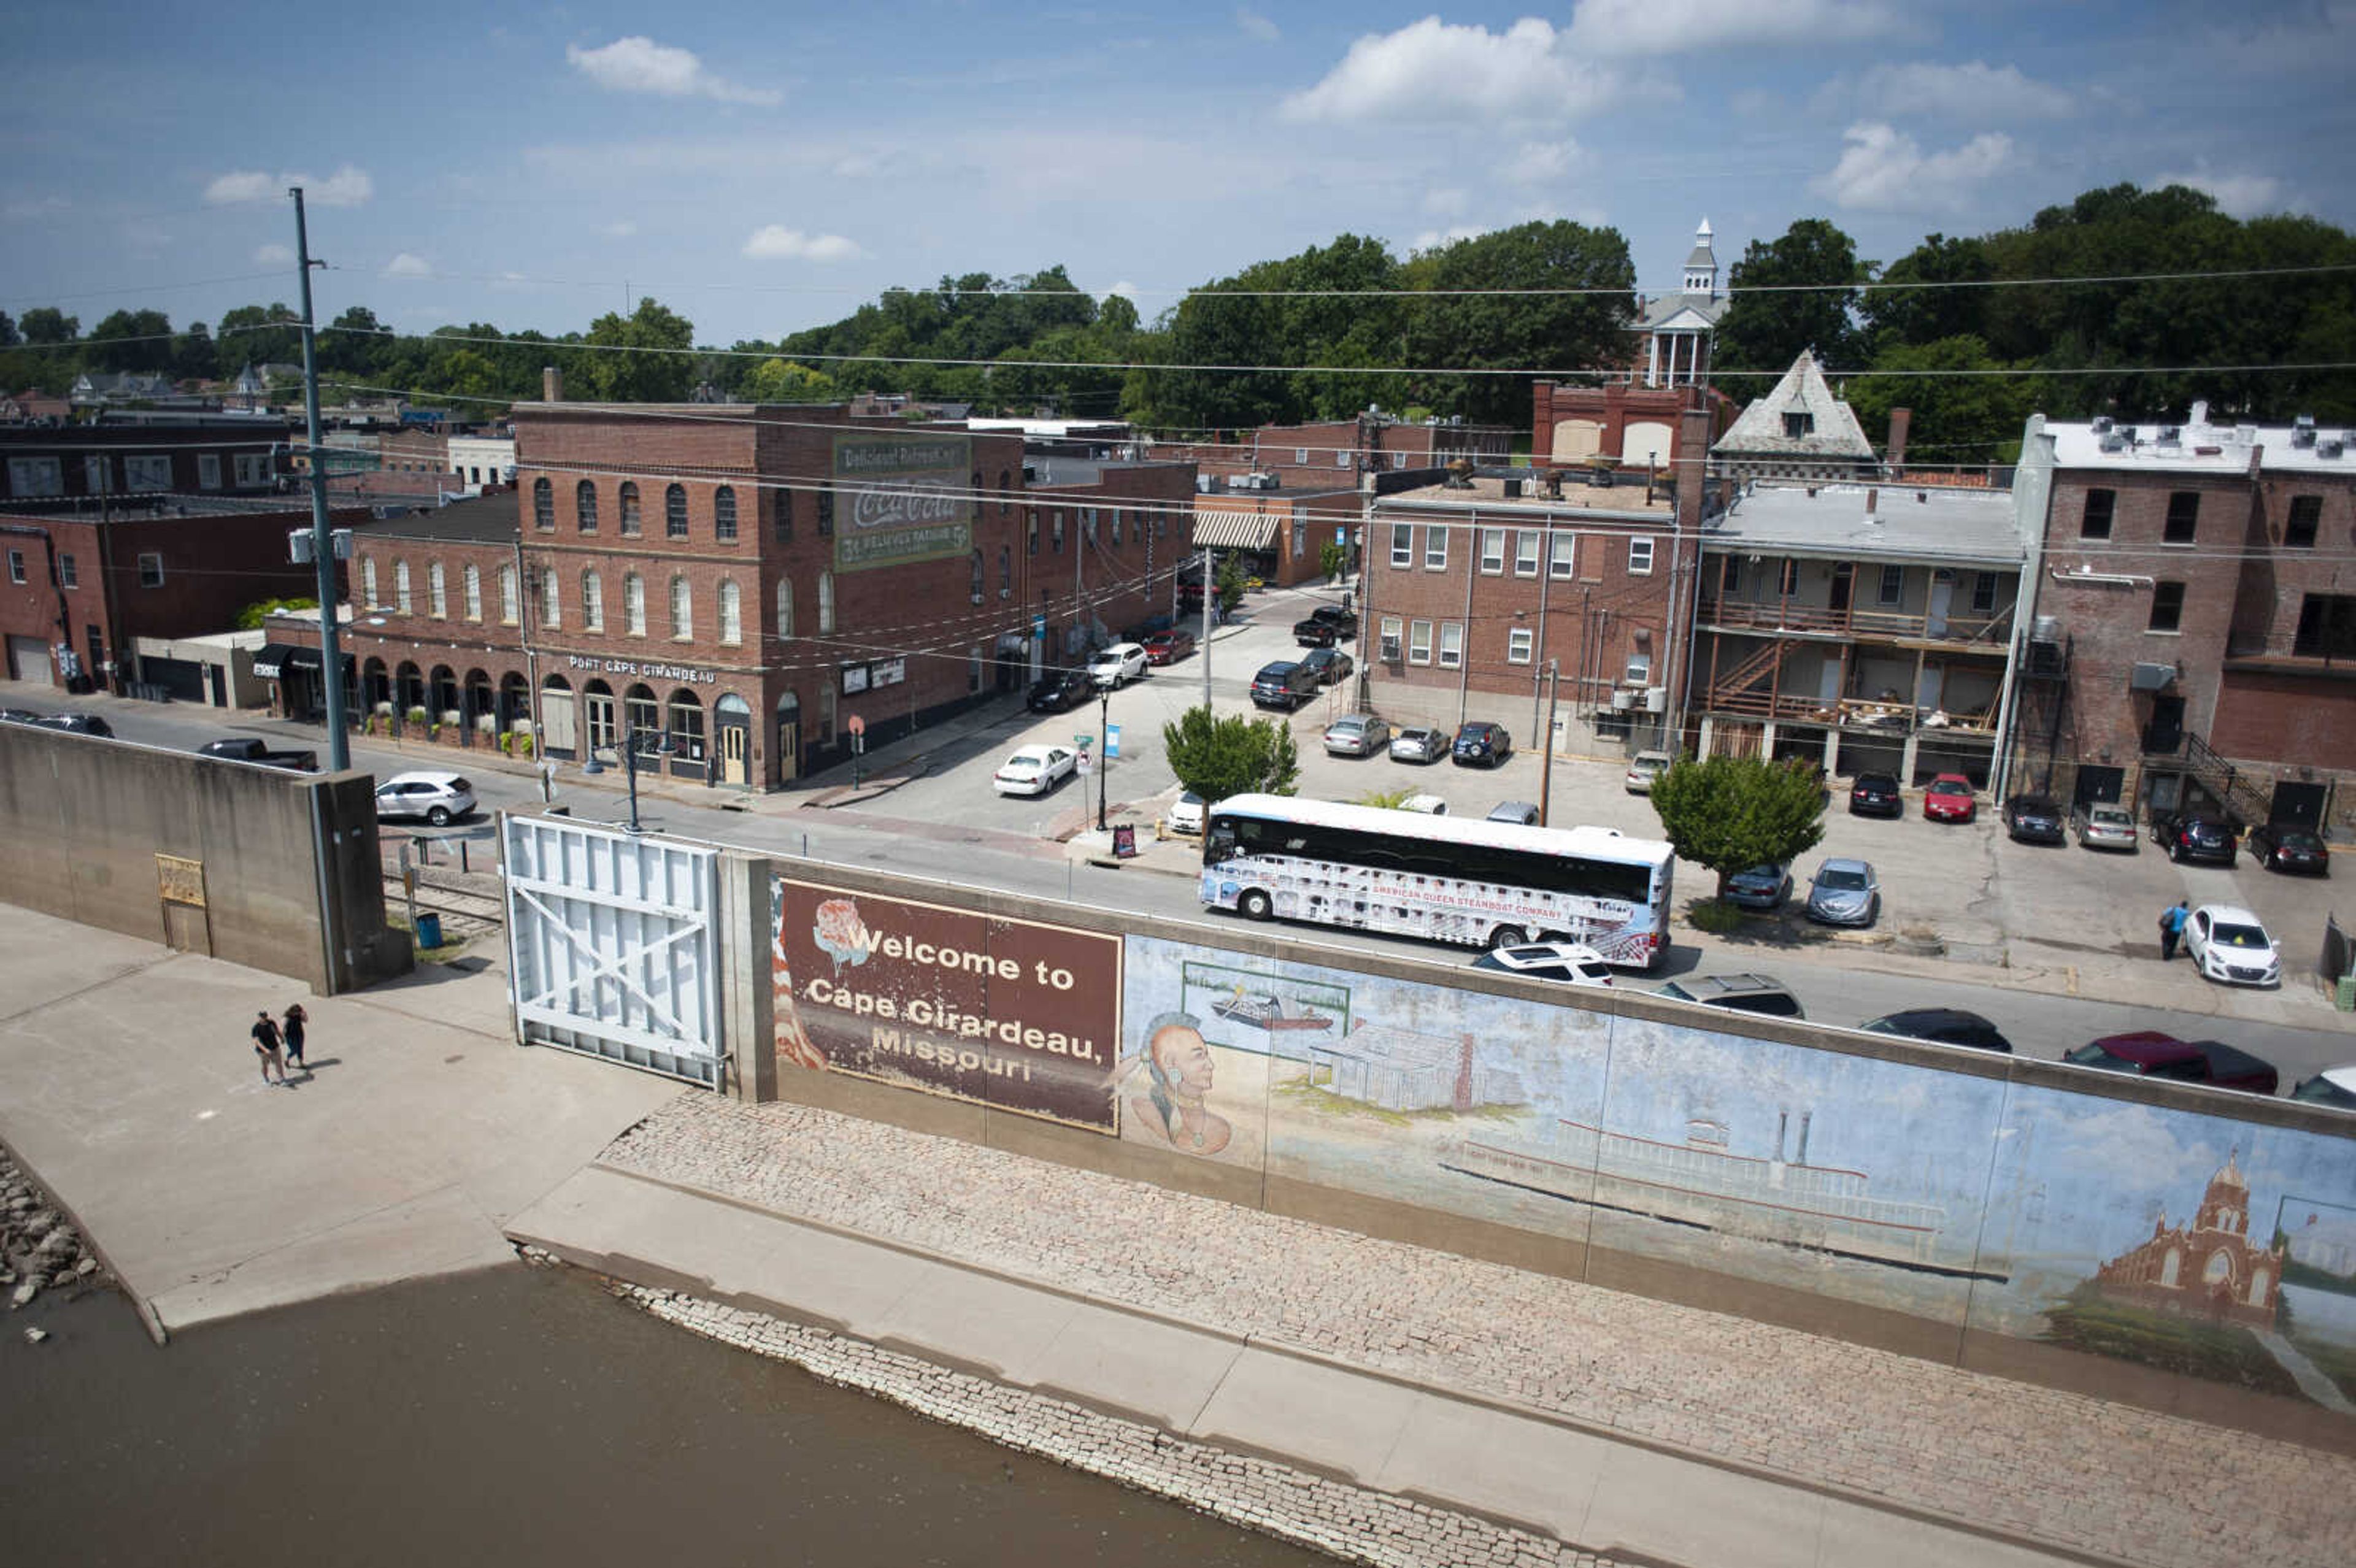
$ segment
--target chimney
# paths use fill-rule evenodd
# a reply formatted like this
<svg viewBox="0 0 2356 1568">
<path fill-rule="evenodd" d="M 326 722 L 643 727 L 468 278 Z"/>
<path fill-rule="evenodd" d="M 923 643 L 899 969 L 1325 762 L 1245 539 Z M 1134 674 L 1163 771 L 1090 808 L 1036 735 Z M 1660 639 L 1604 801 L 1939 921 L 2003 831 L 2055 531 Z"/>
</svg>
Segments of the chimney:
<svg viewBox="0 0 2356 1568">
<path fill-rule="evenodd" d="M 543 401 L 551 403 L 561 402 L 563 398 L 562 373 L 559 368 L 551 366 L 543 368 Z"/>
<path fill-rule="evenodd" d="M 1911 409 L 1897 406 L 1890 411 L 1889 431 L 1886 451 L 1886 465 L 1894 473 L 1902 467 L 1911 421 Z"/>
<path fill-rule="evenodd" d="M 1878 486 L 1868 489 L 1864 509 L 1866 517 L 1872 517 L 1877 514 L 1879 491 Z"/>
</svg>

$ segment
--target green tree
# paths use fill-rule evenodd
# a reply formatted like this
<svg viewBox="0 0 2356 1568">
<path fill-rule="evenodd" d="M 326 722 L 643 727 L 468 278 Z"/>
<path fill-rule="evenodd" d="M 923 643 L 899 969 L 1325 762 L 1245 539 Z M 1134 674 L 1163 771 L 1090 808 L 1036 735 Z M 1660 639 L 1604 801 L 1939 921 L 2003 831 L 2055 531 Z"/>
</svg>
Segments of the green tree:
<svg viewBox="0 0 2356 1568">
<path fill-rule="evenodd" d="M 64 315 L 53 307 L 37 307 L 25 312 L 19 325 L 24 341 L 30 345 L 50 345 L 72 342 L 80 336 L 80 324 L 77 317 Z"/>
<path fill-rule="evenodd" d="M 1718 896 L 1723 899 L 1727 878 L 1757 865 L 1792 860 L 1818 843 L 1823 836 L 1824 787 L 1815 769 L 1796 759 L 1777 763 L 1720 754 L 1698 762 L 1682 757 L 1653 784 L 1650 799 L 1678 857 L 1702 865 L 1718 874 Z"/>
<path fill-rule="evenodd" d="M 1164 725 L 1163 740 L 1167 763 L 1181 784 L 1210 803 L 1245 793 L 1293 794 L 1298 784 L 1298 753 L 1289 725 L 1278 720 L 1233 715 L 1218 719 L 1205 706 L 1187 709 L 1177 722 Z"/>
<path fill-rule="evenodd" d="M 213 379 L 220 375 L 218 348 L 205 322 L 194 322 L 170 344 L 172 373 L 184 379 Z"/>
<path fill-rule="evenodd" d="M 736 392 L 747 401 L 757 403 L 801 403 L 830 401 L 839 395 L 832 379 L 802 364 L 777 357 L 762 361 L 742 379 Z"/>
<path fill-rule="evenodd" d="M 1246 575 L 1240 556 L 1230 551 L 1220 558 L 1215 579 L 1219 608 L 1224 612 L 1231 613 L 1239 605 L 1246 594 L 1245 581 Z"/>
<path fill-rule="evenodd" d="M 1940 374 L 1958 371 L 1996 372 L 2025 370 L 2027 363 L 1997 360 L 1980 338 L 1965 336 L 1919 345 L 1888 344 L 1877 353 L 1871 372 L 1850 380 L 1847 394 L 1856 415 L 1866 431 L 1886 430 L 1890 409 L 1905 406 L 1912 415 L 1908 453 L 1915 466 L 1982 465 L 2017 461 L 2026 418 L 2038 408 L 2042 389 L 2032 377 L 1997 374 Z"/>
<path fill-rule="evenodd" d="M 1718 327 L 1714 360 L 1728 368 L 1782 374 L 1804 351 L 1813 347 L 1819 360 L 1842 370 L 1855 368 L 1862 358 L 1858 332 L 1851 318 L 1859 298 L 1854 285 L 1866 280 L 1870 268 L 1858 260 L 1852 238 L 1825 219 L 1799 219 L 1774 241 L 1752 241 L 1729 274 L 1730 303 Z M 1772 379 L 1746 379 L 1742 391 L 1762 391 L 1773 385 Z"/>
<path fill-rule="evenodd" d="M 0 348 L 16 347 L 20 341 L 17 325 L 5 311 L 0 311 Z"/>
<path fill-rule="evenodd" d="M 1405 363 L 1419 367 L 1579 369 L 1614 363 L 1623 357 L 1634 275 L 1625 240 L 1615 230 L 1558 220 L 1536 221 L 1465 239 L 1420 253 L 1403 269 L 1411 292 L 1403 298 Z M 1534 376 L 1491 376 L 1448 379 L 1418 390 L 1432 406 L 1476 420 L 1526 427 L 1529 416 Z M 1469 293 L 1419 300 L 1412 291 L 1594 289 L 1607 293 L 1565 295 Z"/>
<path fill-rule="evenodd" d="M 266 305 L 245 305 L 225 312 L 215 328 L 220 361 L 225 365 L 261 367 L 268 363 L 299 363 L 301 350 L 300 316 L 282 302 Z"/>
<path fill-rule="evenodd" d="M 168 369 L 172 357 L 171 327 L 167 317 L 160 310 L 116 310 L 99 323 L 89 338 L 89 357 L 96 368 L 110 371 L 152 371 Z"/>
<path fill-rule="evenodd" d="M 1865 292 L 1860 310 L 1877 347 L 1921 346 L 1950 338 L 1986 336 L 1988 302 L 1996 290 L 1979 287 L 1941 287 L 1936 284 L 1981 283 L 1996 277 L 1996 267 L 1983 240 L 1974 238 L 1951 239 L 1934 232 L 1912 251 L 1890 266 L 1876 282 L 1882 285 Z"/>
<path fill-rule="evenodd" d="M 588 344 L 617 350 L 589 355 L 588 375 L 592 394 L 602 400 L 619 402 L 676 402 L 685 400 L 695 367 L 688 351 L 692 348 L 692 323 L 647 296 L 627 318 L 610 313 L 594 321 L 585 340 Z"/>
</svg>

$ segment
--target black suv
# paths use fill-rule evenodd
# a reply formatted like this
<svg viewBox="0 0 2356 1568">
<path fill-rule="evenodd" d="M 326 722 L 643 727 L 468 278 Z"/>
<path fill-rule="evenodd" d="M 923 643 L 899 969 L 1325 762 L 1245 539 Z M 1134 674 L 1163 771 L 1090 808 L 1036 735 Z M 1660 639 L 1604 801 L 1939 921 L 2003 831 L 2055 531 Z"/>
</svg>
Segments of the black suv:
<svg viewBox="0 0 2356 1568">
<path fill-rule="evenodd" d="M 2235 864 L 2237 854 L 2236 836 L 2231 826 L 2218 818 L 2194 814 L 2179 814 L 2156 819 L 2151 832 L 2154 842 L 2163 847 L 2173 861 L 2201 860 L 2230 867 Z"/>
<path fill-rule="evenodd" d="M 1303 663 L 1286 660 L 1273 662 L 1263 667 L 1254 677 L 1250 688 L 1252 699 L 1258 707 L 1293 710 L 1316 697 L 1320 688 L 1317 673 Z"/>
<path fill-rule="evenodd" d="M 1861 1031 L 1974 1048 L 2009 1054 L 2013 1046 L 1989 1019 L 1967 1010 L 1942 1008 L 1928 1008 L 1901 1011 L 1859 1024 Z"/>
<path fill-rule="evenodd" d="M 1339 639 L 1354 635 L 1357 629 L 1357 618 L 1354 612 L 1334 606 L 1320 606 L 1309 616 L 1296 623 L 1292 630 L 1298 645 L 1314 647 L 1333 646 Z"/>
<path fill-rule="evenodd" d="M 1467 721 L 1461 726 L 1454 738 L 1451 749 L 1452 761 L 1461 765 L 1478 763 L 1493 768 L 1502 765 L 1512 752 L 1511 735 L 1503 726 L 1484 721 Z"/>
<path fill-rule="evenodd" d="M 1093 698 L 1094 690 L 1090 678 L 1084 671 L 1065 669 L 1049 672 L 1031 687 L 1025 703 L 1030 710 L 1044 713 L 1059 713 L 1068 710 Z"/>
<path fill-rule="evenodd" d="M 1900 818 L 1905 814 L 1900 782 L 1891 774 L 1862 772 L 1854 778 L 1849 795 L 1848 809 L 1852 816 L 1874 815 Z"/>
<path fill-rule="evenodd" d="M 2031 794 L 2011 796 L 2003 806 L 2003 818 L 2009 836 L 2014 840 L 2059 845 L 2065 843 L 2064 816 L 2058 804 L 2048 796 Z"/>
</svg>

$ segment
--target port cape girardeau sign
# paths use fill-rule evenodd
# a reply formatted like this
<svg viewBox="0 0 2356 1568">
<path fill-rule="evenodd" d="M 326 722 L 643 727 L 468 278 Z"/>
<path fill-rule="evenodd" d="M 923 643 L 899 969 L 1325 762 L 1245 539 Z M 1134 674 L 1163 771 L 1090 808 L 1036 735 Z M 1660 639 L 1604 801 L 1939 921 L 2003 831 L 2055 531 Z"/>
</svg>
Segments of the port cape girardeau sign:
<svg viewBox="0 0 2356 1568">
<path fill-rule="evenodd" d="M 1119 935 L 1003 918 L 774 877 L 772 944 L 776 1044 L 780 1067 L 841 1072 L 1114 1135 L 1119 1131 L 1114 1074 L 1120 1036 L 1122 945 Z"/>
</svg>

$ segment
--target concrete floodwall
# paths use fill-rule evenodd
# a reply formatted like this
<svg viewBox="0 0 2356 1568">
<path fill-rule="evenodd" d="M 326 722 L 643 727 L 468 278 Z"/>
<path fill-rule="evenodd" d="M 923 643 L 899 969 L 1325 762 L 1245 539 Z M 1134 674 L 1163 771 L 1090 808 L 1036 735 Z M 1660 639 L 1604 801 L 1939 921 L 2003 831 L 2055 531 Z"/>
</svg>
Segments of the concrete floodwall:
<svg viewBox="0 0 2356 1568">
<path fill-rule="evenodd" d="M 1194 926 L 809 864 L 731 855 L 723 874 L 742 908 L 768 910 L 768 962 L 729 963 L 738 1083 L 776 1096 L 1356 1230 L 2353 1452 L 2356 1445 L 2356 1115 L 1785 1021 L 1710 1016 L 1630 989 L 1572 992 L 1465 969 L 1460 957 L 1304 956 L 1281 926 Z"/>
<path fill-rule="evenodd" d="M 413 960 L 408 935 L 385 924 L 372 785 L 367 774 L 305 775 L 24 725 L 0 723 L 0 898 L 70 921 L 136 936 L 297 979 L 322 995 L 359 988 L 409 969 Z"/>
</svg>

